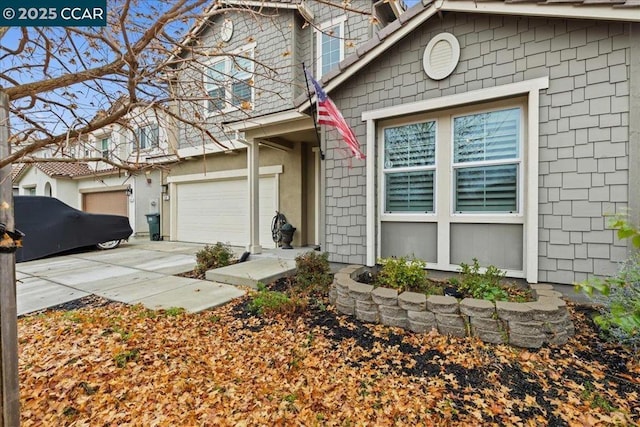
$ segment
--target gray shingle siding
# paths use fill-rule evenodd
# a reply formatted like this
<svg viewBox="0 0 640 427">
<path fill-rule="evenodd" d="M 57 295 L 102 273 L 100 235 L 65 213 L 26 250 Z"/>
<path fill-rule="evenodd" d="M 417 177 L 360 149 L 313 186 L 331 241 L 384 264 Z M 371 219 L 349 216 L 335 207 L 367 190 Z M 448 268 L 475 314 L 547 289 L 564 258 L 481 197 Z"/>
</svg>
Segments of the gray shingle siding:
<svg viewBox="0 0 640 427">
<path fill-rule="evenodd" d="M 284 110 L 294 106 L 293 100 L 306 92 L 301 65 L 304 61 L 315 73 L 316 51 L 314 26 L 306 25 L 296 10 L 287 9 L 268 9 L 264 16 L 243 12 L 227 12 L 214 18 L 214 22 L 200 36 L 203 46 L 210 46 L 209 51 L 220 53 L 231 52 L 250 43 L 256 43 L 254 54 L 256 62 L 254 77 L 254 109 L 250 111 L 231 111 L 221 115 L 207 117 L 204 101 L 200 101 L 200 107 L 198 114 L 210 124 L 209 128 L 213 134 L 224 142 L 228 137 L 220 128 L 219 123 L 244 119 L 248 115 L 259 116 Z M 344 26 L 346 40 L 350 42 L 345 48 L 345 57 L 356 50 L 358 45 L 365 42 L 370 36 L 371 26 L 366 15 L 346 12 L 342 9 L 311 1 L 308 5 L 314 13 L 314 25 L 320 25 L 336 17 L 347 16 Z M 183 71 L 179 77 L 182 83 L 180 90 L 193 93 L 201 91 L 202 75 L 194 71 Z M 197 146 L 202 143 L 202 134 L 190 126 L 181 125 L 179 142 L 180 147 Z M 227 44 L 221 41 L 219 31 L 220 23 L 224 19 L 232 19 L 234 23 L 233 38 Z M 371 0 L 356 0 L 349 5 L 356 9 L 368 11 L 372 6 Z M 193 111 L 193 104 L 187 105 L 180 107 L 183 112 Z"/>
<path fill-rule="evenodd" d="M 248 112 L 252 115 L 262 115 L 290 108 L 294 99 L 292 65 L 294 52 L 292 27 L 295 11 L 282 9 L 268 17 L 255 15 L 247 12 L 229 12 L 215 17 L 213 23 L 201 35 L 203 49 L 215 54 L 223 55 L 236 50 L 251 43 L 255 43 L 254 56 L 255 61 L 254 76 L 254 109 Z M 209 128 L 213 134 L 224 142 L 227 137 L 220 128 L 220 123 L 247 118 L 247 111 L 231 111 L 221 115 L 207 116 L 204 99 L 200 103 L 199 113 L 209 124 Z M 179 78 L 182 85 L 179 89 L 189 93 L 201 93 L 203 80 L 202 69 L 182 71 Z M 202 144 L 202 134 L 189 125 L 181 125 L 179 147 L 198 146 Z M 223 43 L 219 36 L 220 22 L 225 18 L 233 20 L 234 26 L 233 38 L 227 43 Z M 193 113 L 193 102 L 180 108 L 183 113 L 189 112 Z"/>
<path fill-rule="evenodd" d="M 549 89 L 540 92 L 539 157 L 539 281 L 571 283 L 589 276 L 610 274 L 626 256 L 626 243 L 618 241 L 613 230 L 607 229 L 604 216 L 622 211 L 628 204 L 629 132 L 630 24 L 590 21 L 480 15 L 452 13 L 431 19 L 334 91 L 331 96 L 351 125 L 364 148 L 366 137 L 365 123 L 361 121 L 361 112 L 546 76 L 550 79 Z M 364 162 L 354 160 L 351 168 L 341 148 L 343 143 L 333 130 L 326 133 L 326 249 L 334 262 L 363 263 L 366 253 Z M 432 37 L 445 30 L 458 38 L 461 49 L 460 62 L 451 76 L 439 82 L 428 79 L 422 69 L 421 61 L 424 48 Z"/>
</svg>

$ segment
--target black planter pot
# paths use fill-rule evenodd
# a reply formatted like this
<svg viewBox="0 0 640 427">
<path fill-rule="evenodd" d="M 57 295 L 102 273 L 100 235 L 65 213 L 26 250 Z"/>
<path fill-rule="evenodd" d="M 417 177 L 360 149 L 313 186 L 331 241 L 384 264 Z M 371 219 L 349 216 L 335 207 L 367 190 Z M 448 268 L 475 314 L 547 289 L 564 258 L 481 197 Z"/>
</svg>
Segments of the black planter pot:
<svg viewBox="0 0 640 427">
<path fill-rule="evenodd" d="M 283 249 L 294 249 L 291 245 L 296 228 L 289 224 L 290 223 L 286 223 L 280 228 L 282 246 L 280 247 Z"/>
</svg>

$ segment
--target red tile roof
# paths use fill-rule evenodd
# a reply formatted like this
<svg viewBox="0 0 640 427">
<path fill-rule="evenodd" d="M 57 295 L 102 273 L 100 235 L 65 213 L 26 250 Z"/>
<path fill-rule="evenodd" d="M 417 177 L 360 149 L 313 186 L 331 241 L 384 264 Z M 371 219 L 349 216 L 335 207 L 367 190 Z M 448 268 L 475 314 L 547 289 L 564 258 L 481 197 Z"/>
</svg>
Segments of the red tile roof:
<svg viewBox="0 0 640 427">
<path fill-rule="evenodd" d="M 29 165 L 22 163 L 14 163 L 13 165 L 12 163 L 11 178 L 12 182 L 16 182 L 27 169 Z"/>
<path fill-rule="evenodd" d="M 78 176 L 93 174 L 95 171 L 90 168 L 86 163 L 54 162 L 43 162 L 41 163 L 36 163 L 36 167 L 46 174 L 51 177 L 68 178 L 72 178 Z"/>
</svg>

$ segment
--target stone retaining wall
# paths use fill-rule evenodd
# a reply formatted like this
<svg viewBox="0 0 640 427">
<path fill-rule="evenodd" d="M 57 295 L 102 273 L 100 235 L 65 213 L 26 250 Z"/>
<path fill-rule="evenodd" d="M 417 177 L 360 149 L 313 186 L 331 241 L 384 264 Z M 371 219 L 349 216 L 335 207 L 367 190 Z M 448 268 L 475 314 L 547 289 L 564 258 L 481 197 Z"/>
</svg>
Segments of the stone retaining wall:
<svg viewBox="0 0 640 427">
<path fill-rule="evenodd" d="M 477 336 L 484 342 L 495 343 L 507 343 L 518 347 L 539 348 L 545 343 L 556 345 L 565 344 L 570 336 L 574 335 L 575 330 L 565 303 L 559 292 L 554 291 L 551 285 L 531 285 L 537 301 L 527 303 L 497 302 L 468 298 L 458 301 L 455 297 L 433 295 L 429 296 L 420 293 L 406 292 L 399 294 L 397 290 L 373 286 L 353 280 L 367 268 L 359 265 L 352 265 L 343 268 L 336 274 L 329 294 L 331 303 L 336 305 L 338 312 L 354 316 L 361 321 L 405 328 L 418 333 L 423 333 L 435 328 L 439 333 L 458 337 Z"/>
</svg>

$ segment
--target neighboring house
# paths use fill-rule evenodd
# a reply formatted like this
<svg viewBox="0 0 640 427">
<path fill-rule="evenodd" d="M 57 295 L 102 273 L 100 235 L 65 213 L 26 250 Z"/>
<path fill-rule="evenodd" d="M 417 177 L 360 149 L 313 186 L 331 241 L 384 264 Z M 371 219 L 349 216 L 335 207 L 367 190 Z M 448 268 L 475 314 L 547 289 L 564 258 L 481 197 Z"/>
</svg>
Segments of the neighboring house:
<svg viewBox="0 0 640 427">
<path fill-rule="evenodd" d="M 16 164 L 12 164 L 11 174 L 12 186 L 12 193 L 14 196 L 20 194 L 20 188 L 17 183 L 22 176 L 22 174 L 26 171 L 27 167 L 24 163 L 18 163 Z"/>
<path fill-rule="evenodd" d="M 89 165 L 94 169 L 92 176 L 78 177 L 77 183 L 81 206 L 84 211 L 118 214 L 128 216 L 135 235 L 147 235 L 149 230 L 146 215 L 157 213 L 162 215 L 161 208 L 162 191 L 160 170 L 153 169 L 137 172 L 124 171 L 107 162 L 99 162 Z M 125 161 L 142 164 L 157 163 L 172 157 L 167 155 L 169 143 L 167 133 L 157 121 L 143 115 L 130 123 L 128 128 L 115 124 L 88 135 L 83 145 L 86 157 L 100 157 L 118 163 Z"/>
<path fill-rule="evenodd" d="M 162 195 L 161 172 L 157 170 L 150 170 L 133 173 L 122 170 L 107 162 L 64 162 L 48 161 L 31 164 L 13 164 L 13 176 L 14 194 L 27 195 L 40 195 L 56 197 L 71 206 L 87 212 L 113 214 L 128 216 L 135 235 L 147 235 L 149 231 L 146 214 L 160 213 Z M 166 160 L 172 156 L 167 156 L 168 138 L 167 133 L 151 120 L 141 120 L 139 125 L 134 125 L 130 129 L 117 125 L 112 125 L 74 141 L 67 148 L 66 157 L 85 158 L 101 157 L 116 163 L 126 160 L 136 163 L 153 163 Z M 55 159 L 59 153 L 44 149 L 38 156 Z"/>
<path fill-rule="evenodd" d="M 354 52 L 374 34 L 369 16 L 316 2 L 290 1 L 252 2 L 230 0 L 213 7 L 230 8 L 226 13 L 214 16 L 191 32 L 197 48 L 210 54 L 208 59 L 194 65 L 190 52 L 180 52 L 176 75 L 176 92 L 200 99 L 197 111 L 189 111 L 190 105 L 179 103 L 174 107 L 183 115 L 193 114 L 194 121 L 202 122 L 225 148 L 215 144 L 211 138 L 186 125 L 179 127 L 175 143 L 180 162 L 173 165 L 165 180 L 169 187 L 169 199 L 162 209 L 171 215 L 164 215 L 163 230 L 173 240 L 207 243 L 221 242 L 248 247 L 252 253 L 259 253 L 262 247 L 275 247 L 271 231 L 272 219 L 277 211 L 282 212 L 296 229 L 293 245 L 320 245 L 322 177 L 318 136 L 311 117 L 294 109 L 294 99 L 307 93 L 301 64 L 305 62 L 311 71 L 319 75 L 331 72 L 344 57 Z M 402 7 L 396 0 L 374 3 L 369 0 L 357 0 L 349 3 L 351 8 L 374 12 L 383 26 L 395 19 Z M 262 13 L 248 13 L 240 8 L 251 8 Z"/>
<path fill-rule="evenodd" d="M 476 256 L 483 265 L 495 265 L 530 282 L 572 283 L 596 275 L 611 275 L 628 255 L 627 242 L 617 240 L 615 231 L 608 228 L 606 216 L 629 209 L 637 217 L 640 212 L 640 50 L 640 3 L 633 1 L 529 2 L 447 0 L 419 2 L 341 62 L 338 68 L 323 75 L 323 85 L 357 135 L 368 157 L 363 161 L 345 159 L 339 135 L 331 130 L 323 131 L 327 157 L 321 164 L 322 186 L 322 247 L 334 262 L 373 265 L 380 256 L 414 255 L 426 259 L 429 268 L 453 271 Z M 309 101 L 298 98 L 299 111 L 309 112 Z"/>
<path fill-rule="evenodd" d="M 18 190 L 17 194 L 22 195 L 33 195 L 55 197 L 68 204 L 74 207 L 78 207 L 78 195 L 77 184 L 73 179 L 79 176 L 88 175 L 93 172 L 87 164 L 81 163 L 51 162 L 45 162 L 34 164 L 15 164 L 14 168 L 21 168 L 22 172 L 13 181 L 14 185 Z"/>
</svg>

